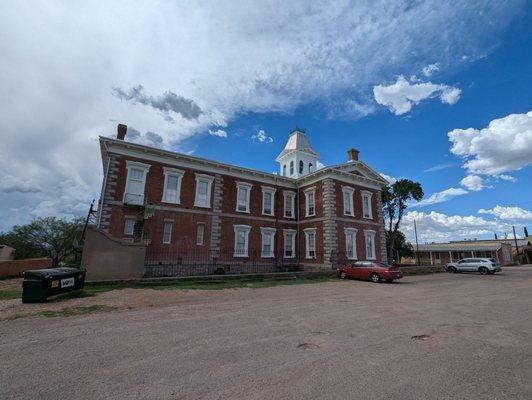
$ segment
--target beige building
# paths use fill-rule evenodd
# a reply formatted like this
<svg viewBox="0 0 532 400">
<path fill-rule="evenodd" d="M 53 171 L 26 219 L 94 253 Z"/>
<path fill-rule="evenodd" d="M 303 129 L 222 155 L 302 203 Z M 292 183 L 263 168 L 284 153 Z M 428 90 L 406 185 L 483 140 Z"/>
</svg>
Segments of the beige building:
<svg viewBox="0 0 532 400">
<path fill-rule="evenodd" d="M 0 245 L 0 261 L 8 260 L 12 260 L 14 259 L 15 249 L 12 247 L 7 245 L 1 244 Z"/>
<path fill-rule="evenodd" d="M 450 262 L 454 262 L 466 258 L 491 258 L 497 261 L 501 265 L 508 265 L 513 263 L 512 246 L 504 241 L 478 241 L 473 240 L 466 241 L 443 243 L 420 244 L 418 250 L 415 250 L 419 257 L 421 265 L 443 265 Z"/>
</svg>

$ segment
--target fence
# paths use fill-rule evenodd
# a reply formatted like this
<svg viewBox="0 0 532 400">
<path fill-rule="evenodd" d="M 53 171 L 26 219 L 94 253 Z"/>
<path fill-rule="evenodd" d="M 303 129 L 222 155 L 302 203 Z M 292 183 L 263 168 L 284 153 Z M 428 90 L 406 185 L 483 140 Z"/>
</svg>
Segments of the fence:
<svg viewBox="0 0 532 400">
<path fill-rule="evenodd" d="M 306 253 L 285 254 L 281 252 L 265 255 L 258 251 L 235 253 L 235 251 L 192 251 L 152 250 L 148 248 L 146 252 L 145 263 L 145 272 L 144 276 L 148 278 L 159 277 L 184 276 L 237 274 L 257 274 L 299 271 L 303 270 L 301 263 L 306 265 L 313 264 L 320 265 L 325 264 L 334 268 L 338 265 L 347 261 L 345 254 L 326 254 L 322 252 L 316 252 L 308 258 Z"/>
</svg>

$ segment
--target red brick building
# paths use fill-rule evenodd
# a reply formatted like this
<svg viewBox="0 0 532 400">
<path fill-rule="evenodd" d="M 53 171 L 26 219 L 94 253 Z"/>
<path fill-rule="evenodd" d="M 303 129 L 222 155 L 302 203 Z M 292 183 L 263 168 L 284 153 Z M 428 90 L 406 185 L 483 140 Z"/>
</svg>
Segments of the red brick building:
<svg viewBox="0 0 532 400">
<path fill-rule="evenodd" d="M 345 259 L 385 259 L 384 232 L 380 190 L 387 182 L 358 158 L 358 151 L 350 149 L 347 163 L 317 169 L 318 156 L 311 147 L 303 130 L 291 131 L 285 148 L 278 158 L 281 172 L 277 175 L 132 143 L 125 141 L 127 127 L 119 124 L 117 139 L 100 137 L 101 152 L 104 173 L 97 225 L 112 235 L 130 242 L 143 242 L 147 244 L 146 265 L 161 265 L 178 264 L 190 269 L 208 262 L 232 272 L 246 263 L 264 271 L 281 266 L 295 266 L 300 268 L 331 267 Z M 191 272 L 181 270 L 175 273 L 187 274 Z"/>
</svg>

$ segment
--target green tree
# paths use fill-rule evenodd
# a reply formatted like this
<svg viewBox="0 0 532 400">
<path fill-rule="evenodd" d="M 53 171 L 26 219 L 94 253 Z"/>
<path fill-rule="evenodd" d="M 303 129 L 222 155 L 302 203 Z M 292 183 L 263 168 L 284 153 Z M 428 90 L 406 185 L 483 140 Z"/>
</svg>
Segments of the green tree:
<svg viewBox="0 0 532 400">
<path fill-rule="evenodd" d="M 388 260 L 390 263 L 393 256 L 396 242 L 398 235 L 399 229 L 404 213 L 407 208 L 409 201 L 414 200 L 418 201 L 422 199 L 424 195 L 423 190 L 420 183 L 405 179 L 401 179 L 390 185 L 383 187 L 381 194 L 384 214 L 387 225 L 387 236 L 389 237 L 387 247 Z"/>
<path fill-rule="evenodd" d="M 407 242 L 405 236 L 403 232 L 399 230 L 395 238 L 394 245 L 394 253 L 389 257 L 396 259 L 399 264 L 401 257 L 408 257 L 414 255 L 413 247 L 411 243 Z M 390 233 L 387 229 L 386 234 L 386 243 L 387 249 L 389 248 L 390 238 Z"/>
<path fill-rule="evenodd" d="M 73 256 L 73 242 L 80 237 L 84 224 L 84 218 L 76 218 L 70 221 L 53 217 L 47 217 L 45 218 L 39 218 L 26 225 L 14 226 L 11 231 L 0 236 L 0 241 L 13 247 L 16 249 L 16 258 L 47 257 L 52 259 L 53 266 L 59 266 L 64 262 L 69 261 Z"/>
</svg>

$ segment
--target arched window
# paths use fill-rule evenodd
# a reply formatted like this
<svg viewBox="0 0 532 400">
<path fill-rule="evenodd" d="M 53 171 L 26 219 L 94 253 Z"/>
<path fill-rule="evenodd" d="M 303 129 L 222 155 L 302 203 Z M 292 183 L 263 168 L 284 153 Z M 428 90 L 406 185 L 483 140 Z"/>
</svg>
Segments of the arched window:
<svg viewBox="0 0 532 400">
<path fill-rule="evenodd" d="M 302 160 L 299 163 L 299 174 L 303 174 L 304 164 Z"/>
<path fill-rule="evenodd" d="M 309 163 L 308 166 L 309 173 L 313 172 L 313 163 Z"/>
<path fill-rule="evenodd" d="M 290 175 L 291 177 L 294 173 L 294 161 L 290 161 Z"/>
<path fill-rule="evenodd" d="M 286 176 L 286 174 L 287 168 L 285 163 L 282 168 L 282 176 Z"/>
</svg>

